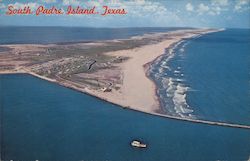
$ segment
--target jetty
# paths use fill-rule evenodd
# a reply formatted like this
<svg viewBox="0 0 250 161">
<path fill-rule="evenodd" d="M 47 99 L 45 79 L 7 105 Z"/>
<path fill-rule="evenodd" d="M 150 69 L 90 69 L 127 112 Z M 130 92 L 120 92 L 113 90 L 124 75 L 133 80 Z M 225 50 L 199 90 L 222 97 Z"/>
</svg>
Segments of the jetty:
<svg viewBox="0 0 250 161">
<path fill-rule="evenodd" d="M 221 126 L 235 128 L 249 129 L 250 131 L 250 125 L 244 125 L 232 123 L 221 122 L 213 121 L 204 120 L 196 119 L 189 118 L 185 118 L 174 116 L 162 114 L 156 113 L 151 113 L 145 112 L 149 114 L 155 115 L 166 118 L 171 119 L 183 121 L 186 121 L 196 123 L 211 125 L 216 126 Z"/>
</svg>

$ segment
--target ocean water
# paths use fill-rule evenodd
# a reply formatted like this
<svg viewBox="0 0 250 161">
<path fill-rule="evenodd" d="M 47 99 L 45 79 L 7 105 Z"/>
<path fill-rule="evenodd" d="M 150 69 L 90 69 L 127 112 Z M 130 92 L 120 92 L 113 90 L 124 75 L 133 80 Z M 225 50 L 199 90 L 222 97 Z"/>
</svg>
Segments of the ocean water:
<svg viewBox="0 0 250 161">
<path fill-rule="evenodd" d="M 245 129 L 230 128 L 199 124 L 168 119 L 141 113 L 125 109 L 119 107 L 87 95 L 75 91 L 34 77 L 26 74 L 16 74 L 12 75 L 0 75 L 0 123 L 1 127 L 0 134 L 0 152 L 2 160 L 27 161 L 78 161 L 82 160 L 87 161 L 181 161 L 216 161 L 220 160 L 227 161 L 245 161 L 249 159 L 250 155 L 250 131 Z M 149 147 L 145 149 L 138 149 L 130 147 L 130 142 L 134 139 L 139 139 L 144 141 Z"/>
<path fill-rule="evenodd" d="M 0 27 L 0 44 L 45 44 L 54 43 L 73 42 L 88 41 L 103 40 L 124 39 L 149 33 L 153 33 L 170 31 L 177 30 L 183 28 L 96 28 L 74 27 Z"/>
<path fill-rule="evenodd" d="M 250 125 L 250 29 L 228 29 L 224 31 L 213 33 L 185 40 L 174 45 L 173 45 L 172 49 L 166 50 L 166 54 L 155 62 L 152 67 L 150 74 L 158 86 L 158 94 L 163 108 L 168 114 L 181 117 L 226 122 Z"/>
</svg>

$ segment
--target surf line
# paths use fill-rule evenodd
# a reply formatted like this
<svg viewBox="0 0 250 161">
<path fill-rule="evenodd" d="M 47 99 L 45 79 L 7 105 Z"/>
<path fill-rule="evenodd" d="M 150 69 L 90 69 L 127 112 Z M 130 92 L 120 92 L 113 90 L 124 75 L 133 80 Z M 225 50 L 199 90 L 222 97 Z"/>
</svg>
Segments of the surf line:
<svg viewBox="0 0 250 161">
<path fill-rule="evenodd" d="M 220 126 L 233 128 L 237 128 L 246 129 L 250 130 L 250 125 L 243 125 L 231 123 L 221 122 L 212 121 L 195 119 L 185 118 L 178 117 L 154 112 L 150 112 L 138 110 L 134 109 L 130 107 L 125 107 L 119 104 L 115 103 L 103 98 L 99 97 L 96 96 L 86 91 L 80 90 L 74 85 L 70 85 L 65 83 L 61 83 L 56 80 L 44 77 L 29 71 L 25 70 L 21 71 L 5 72 L 1 73 L 0 71 L 0 75 L 5 74 L 28 74 L 40 79 L 63 86 L 67 88 L 75 90 L 82 93 L 87 94 L 94 97 L 110 103 L 114 105 L 120 106 L 121 108 L 130 110 L 138 112 L 143 112 L 141 113 L 148 114 L 154 116 L 159 116 L 159 117 L 171 119 L 181 121 L 185 121 L 194 123 L 207 124 L 207 125 Z M 76 84 L 75 82 L 74 84 Z"/>
</svg>

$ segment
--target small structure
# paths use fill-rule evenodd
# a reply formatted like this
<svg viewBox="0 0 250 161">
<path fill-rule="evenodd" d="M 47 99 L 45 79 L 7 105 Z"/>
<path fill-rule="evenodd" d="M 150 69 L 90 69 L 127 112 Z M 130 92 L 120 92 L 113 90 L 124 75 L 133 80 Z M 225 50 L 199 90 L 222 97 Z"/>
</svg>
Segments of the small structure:
<svg viewBox="0 0 250 161">
<path fill-rule="evenodd" d="M 111 92 L 112 90 L 112 89 L 107 87 L 103 87 L 101 90 L 104 92 Z"/>
<path fill-rule="evenodd" d="M 17 51 L 16 50 L 15 55 L 21 55 L 23 54 L 19 51 Z"/>
</svg>

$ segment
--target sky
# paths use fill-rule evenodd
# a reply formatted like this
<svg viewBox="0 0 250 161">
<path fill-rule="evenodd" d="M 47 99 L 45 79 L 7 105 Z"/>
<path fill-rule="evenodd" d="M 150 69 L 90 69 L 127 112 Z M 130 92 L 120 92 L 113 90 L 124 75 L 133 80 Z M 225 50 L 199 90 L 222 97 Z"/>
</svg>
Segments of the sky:
<svg viewBox="0 0 250 161">
<path fill-rule="evenodd" d="M 15 26 L 72 26 L 95 27 L 196 27 L 225 28 L 250 28 L 250 0 L 0 0 L 0 26 L 14 25 Z M 127 11 L 127 15 L 109 15 L 105 16 L 97 15 L 42 15 L 38 16 L 32 15 L 19 15 L 9 16 L 5 14 L 9 5 L 12 5 L 17 8 L 23 7 L 29 5 L 34 11 L 38 6 L 43 5 L 48 8 L 54 6 L 67 10 L 68 5 L 76 6 L 80 6 L 83 8 L 89 8 L 96 6 L 97 10 L 101 12 L 103 4 L 113 8 L 123 8 Z"/>
</svg>

